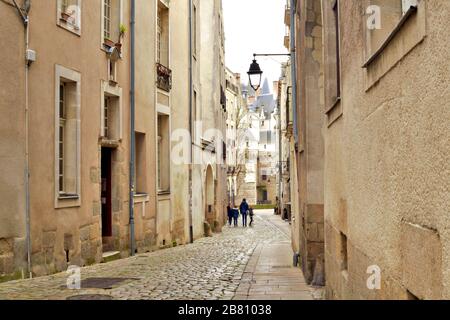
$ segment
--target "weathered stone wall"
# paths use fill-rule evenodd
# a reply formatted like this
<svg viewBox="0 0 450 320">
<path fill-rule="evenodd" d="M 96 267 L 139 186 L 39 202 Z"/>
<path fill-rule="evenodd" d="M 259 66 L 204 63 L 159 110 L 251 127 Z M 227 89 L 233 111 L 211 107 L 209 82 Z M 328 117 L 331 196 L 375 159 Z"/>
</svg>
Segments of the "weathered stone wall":
<svg viewBox="0 0 450 320">
<path fill-rule="evenodd" d="M 361 15 L 369 3 L 357 0 L 340 1 L 340 22 L 342 100 L 328 115 L 329 126 L 326 130 L 325 205 L 325 222 L 327 293 L 328 298 L 343 299 L 450 299 L 450 234 L 448 174 L 450 167 L 448 148 L 450 108 L 448 108 L 450 75 L 448 60 L 450 49 L 446 23 L 450 18 L 450 1 L 420 0 L 418 11 L 409 18 L 385 49 L 365 69 L 361 67 L 370 56 L 365 48 L 366 16 Z M 379 266 L 381 273 L 381 290 L 370 290 L 367 285 L 368 268 L 372 266 Z M 325 63 L 334 58 L 325 55 Z"/>
<path fill-rule="evenodd" d="M 299 12 L 297 24 L 298 84 L 298 117 L 299 137 L 297 163 L 298 176 L 293 178 L 298 180 L 298 193 L 293 195 L 298 197 L 298 212 L 293 213 L 296 215 L 294 232 L 298 232 L 298 242 L 295 247 L 299 249 L 301 264 L 307 282 L 317 285 L 324 285 L 323 254 L 324 250 L 323 223 L 323 207 L 324 195 L 323 191 L 324 141 L 322 132 L 324 124 L 323 111 L 324 100 L 323 93 L 322 32 L 321 0 L 306 0 L 298 2 Z"/>
<path fill-rule="evenodd" d="M 25 97 L 25 70 L 24 58 L 25 53 L 24 36 L 25 29 L 15 8 L 0 2 L 0 26 L 3 31 L 1 40 L 5 47 L 0 62 L 0 115 L 0 173 L 0 280 L 20 276 L 22 270 L 26 270 L 26 241 L 25 202 L 26 198 L 25 187 Z M 14 274 L 17 270 L 19 274 Z"/>
</svg>

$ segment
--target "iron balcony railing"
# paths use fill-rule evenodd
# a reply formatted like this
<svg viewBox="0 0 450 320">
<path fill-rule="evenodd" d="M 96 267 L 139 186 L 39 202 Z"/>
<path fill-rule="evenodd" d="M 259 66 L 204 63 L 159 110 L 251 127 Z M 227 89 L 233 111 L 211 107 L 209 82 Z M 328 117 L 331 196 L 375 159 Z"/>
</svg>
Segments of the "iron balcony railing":
<svg viewBox="0 0 450 320">
<path fill-rule="evenodd" d="M 163 90 L 169 93 L 172 88 L 172 70 L 171 70 L 167 67 L 159 63 L 156 63 L 157 79 L 157 87 L 162 90 Z"/>
</svg>

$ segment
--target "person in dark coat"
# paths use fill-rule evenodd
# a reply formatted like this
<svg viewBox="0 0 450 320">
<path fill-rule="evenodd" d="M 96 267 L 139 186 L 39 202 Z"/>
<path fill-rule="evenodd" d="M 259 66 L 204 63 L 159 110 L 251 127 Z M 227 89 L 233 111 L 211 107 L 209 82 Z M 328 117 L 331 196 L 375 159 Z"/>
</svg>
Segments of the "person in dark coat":
<svg viewBox="0 0 450 320">
<path fill-rule="evenodd" d="M 243 199 L 243 200 L 240 206 L 240 212 L 242 216 L 243 222 L 243 226 L 246 227 L 247 227 L 247 218 L 249 207 L 248 202 L 247 204 L 246 199 Z"/>
<path fill-rule="evenodd" d="M 234 215 L 232 210 L 230 206 L 228 204 L 227 209 L 228 221 L 230 228 L 231 226 L 233 221 L 233 217 Z"/>
<path fill-rule="evenodd" d="M 254 212 L 252 207 L 250 207 L 249 210 L 250 221 L 249 226 L 251 227 L 254 221 Z"/>
<path fill-rule="evenodd" d="M 238 226 L 239 210 L 235 209 L 232 209 L 234 222 L 234 226 L 236 227 Z"/>
</svg>

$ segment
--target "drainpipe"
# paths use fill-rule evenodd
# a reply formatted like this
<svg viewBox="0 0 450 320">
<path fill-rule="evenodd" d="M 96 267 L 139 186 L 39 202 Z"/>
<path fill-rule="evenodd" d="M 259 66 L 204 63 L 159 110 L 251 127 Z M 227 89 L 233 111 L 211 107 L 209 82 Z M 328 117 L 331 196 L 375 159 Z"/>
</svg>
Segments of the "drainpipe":
<svg viewBox="0 0 450 320">
<path fill-rule="evenodd" d="M 193 9 L 192 0 L 188 0 L 189 2 L 189 127 L 191 140 L 190 149 L 189 188 L 189 226 L 190 242 L 193 243 L 194 242 L 193 229 L 193 214 L 192 210 L 193 198 L 192 200 L 193 194 L 192 190 L 193 188 L 193 172 L 194 167 L 193 162 L 194 145 L 193 128 L 193 119 L 192 115 L 193 107 L 193 66 L 192 55 L 193 51 L 192 44 L 193 33 L 192 26 L 192 17 Z"/>
<path fill-rule="evenodd" d="M 32 278 L 31 255 L 31 229 L 30 206 L 30 180 L 29 157 L 29 70 L 30 64 L 27 60 L 25 67 L 25 88 L 26 92 L 25 99 L 25 159 L 26 163 L 25 168 L 26 211 L 26 235 L 27 257 L 27 266 L 29 278 Z M 31 4 L 31 0 L 25 1 L 26 8 L 26 18 L 24 19 L 25 31 L 25 49 L 27 53 L 29 46 L 29 17 L 28 15 Z"/>
<path fill-rule="evenodd" d="M 297 0 L 290 0 L 290 21 L 291 19 L 290 28 L 290 41 L 291 63 L 291 67 L 292 89 L 292 100 L 293 116 L 294 134 L 295 144 L 298 145 L 298 132 L 297 121 L 298 123 L 297 114 L 297 86 L 296 69 L 297 71 L 295 39 L 296 35 L 295 24 L 295 20 L 296 6 Z"/>
<path fill-rule="evenodd" d="M 27 262 L 27 270 L 30 278 L 32 278 L 31 257 L 31 237 L 30 214 L 30 186 L 29 151 L 29 69 L 31 62 L 26 56 L 25 63 L 25 128 L 25 167 L 24 174 L 25 196 L 25 210 L 26 232 Z M 31 7 L 31 0 L 25 0 L 23 9 L 20 8 L 15 0 L 13 0 L 13 5 L 17 10 L 21 18 L 25 28 L 24 30 L 25 46 L 25 52 L 27 55 L 29 48 L 29 14 Z"/>
<path fill-rule="evenodd" d="M 131 66 L 130 75 L 131 79 L 130 84 L 131 85 L 130 92 L 130 135 L 131 139 L 130 154 L 130 174 L 129 213 L 130 235 L 130 255 L 133 256 L 135 255 L 135 232 L 134 209 L 135 180 L 134 174 L 135 168 L 135 0 L 131 0 L 131 14 L 130 25 L 131 47 L 130 60 Z"/>
</svg>

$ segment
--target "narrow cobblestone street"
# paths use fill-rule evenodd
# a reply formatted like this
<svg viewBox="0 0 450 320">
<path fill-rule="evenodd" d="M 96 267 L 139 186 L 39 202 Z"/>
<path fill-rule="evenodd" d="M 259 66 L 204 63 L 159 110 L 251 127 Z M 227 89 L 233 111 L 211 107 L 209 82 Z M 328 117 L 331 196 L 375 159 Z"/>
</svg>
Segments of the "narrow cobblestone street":
<svg viewBox="0 0 450 320">
<path fill-rule="evenodd" d="M 159 300 L 171 299 L 204 300 L 258 299 L 275 300 L 285 299 L 294 300 L 312 300 L 315 292 L 305 284 L 300 269 L 292 267 L 292 252 L 290 248 L 289 225 L 281 220 L 279 216 L 274 216 L 271 211 L 258 211 L 253 228 L 236 228 L 224 227 L 223 233 L 199 240 L 192 244 L 141 255 L 81 269 L 82 281 L 82 290 L 70 290 L 66 288 L 67 273 L 62 273 L 45 277 L 0 284 L 0 299 L 85 299 L 92 295 L 97 299 L 103 298 L 122 300 L 128 299 Z"/>
</svg>

